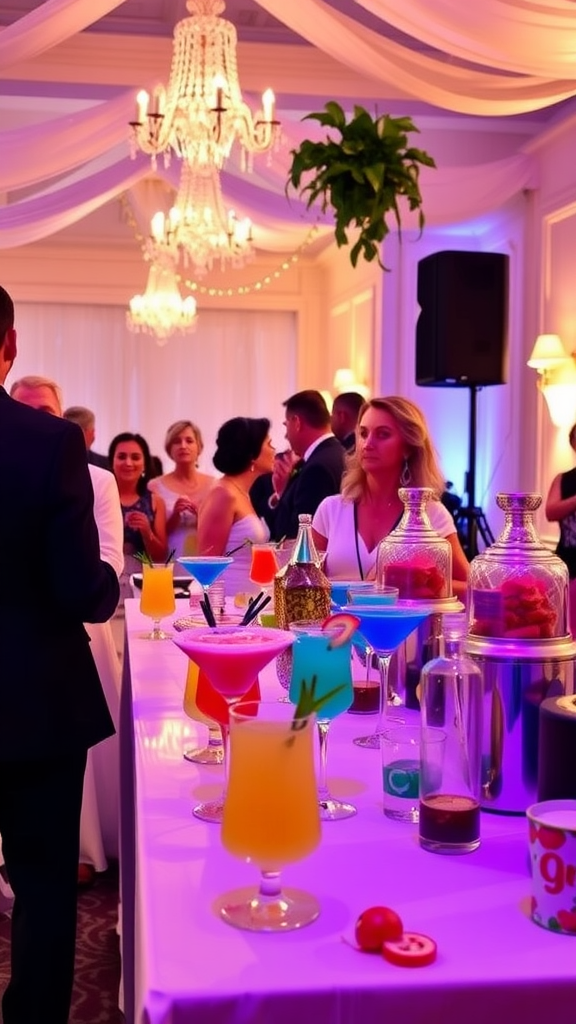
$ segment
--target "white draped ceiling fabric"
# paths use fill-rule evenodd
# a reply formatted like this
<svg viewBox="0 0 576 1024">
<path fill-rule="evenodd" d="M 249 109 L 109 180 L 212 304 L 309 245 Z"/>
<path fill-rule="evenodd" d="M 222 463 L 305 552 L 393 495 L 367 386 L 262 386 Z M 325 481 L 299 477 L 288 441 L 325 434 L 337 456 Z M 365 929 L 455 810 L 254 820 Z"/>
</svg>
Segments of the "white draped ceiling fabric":
<svg viewBox="0 0 576 1024">
<path fill-rule="evenodd" d="M 535 110 L 576 95 L 576 3 L 570 0 L 483 0 L 477 6 L 450 0 L 354 0 L 358 5 L 412 38 L 412 46 L 394 42 L 338 12 L 321 0 L 302 0 L 288 5 L 285 0 L 257 0 L 260 6 L 318 48 L 365 76 L 367 67 L 375 81 L 399 86 L 411 95 L 447 109 L 475 115 L 510 115 Z M 148 160 L 131 161 L 126 155 L 127 124 L 134 111 L 134 95 L 129 92 L 77 113 L 32 126 L 0 132 L 0 193 L 38 186 L 38 191 L 0 208 L 0 248 L 12 248 L 42 239 L 80 220 L 151 174 Z M 481 165 L 422 170 L 427 224 L 440 225 L 472 219 L 500 206 L 520 190 L 536 184 L 530 155 L 524 154 Z M 274 155 L 271 166 L 244 177 L 232 165 L 223 175 L 225 202 L 233 204 L 239 216 L 249 216 L 261 229 L 270 249 L 281 247 L 271 239 L 280 227 L 282 248 L 296 247 L 318 214 L 308 211 L 294 195 L 288 201 L 285 194 L 286 171 L 280 155 Z M 49 0 L 0 33 L 0 61 L 4 69 L 53 47 L 120 5 L 121 0 Z M 301 125 L 283 125 L 288 149 L 305 134 Z M 413 40 L 439 51 L 437 56 L 424 55 L 414 48 Z M 160 172 L 174 184 L 173 172 Z"/>
</svg>

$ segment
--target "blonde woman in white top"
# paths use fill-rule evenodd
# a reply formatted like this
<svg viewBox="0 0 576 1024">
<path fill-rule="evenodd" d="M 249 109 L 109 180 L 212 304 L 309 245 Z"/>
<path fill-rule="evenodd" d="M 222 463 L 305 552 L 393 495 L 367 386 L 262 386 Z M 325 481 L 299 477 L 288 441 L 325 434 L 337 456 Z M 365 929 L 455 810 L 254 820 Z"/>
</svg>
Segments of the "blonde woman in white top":
<svg viewBox="0 0 576 1024">
<path fill-rule="evenodd" d="M 176 558 L 182 555 L 195 555 L 197 551 L 198 508 L 215 482 L 215 477 L 197 470 L 198 461 L 203 449 L 202 435 L 199 427 L 189 420 L 178 420 L 167 429 L 164 446 L 166 452 L 176 465 L 172 471 L 149 480 L 148 489 L 163 499 L 166 507 L 166 525 L 169 551 L 174 549 Z"/>
<path fill-rule="evenodd" d="M 438 500 L 429 504 L 428 511 L 433 527 L 448 540 L 452 549 L 453 593 L 464 596 L 467 587 L 468 563 L 460 543 L 452 517 L 439 500 L 444 484 L 425 419 L 420 409 L 413 402 L 401 397 L 392 396 L 369 400 L 360 411 L 356 434 L 356 452 L 350 456 L 342 481 L 341 494 L 324 499 L 313 517 L 313 536 L 318 549 L 326 552 L 325 571 L 333 578 L 373 578 L 378 544 L 396 526 L 403 512 L 403 504 L 398 494 L 400 486 L 430 487 L 438 494 Z"/>
</svg>

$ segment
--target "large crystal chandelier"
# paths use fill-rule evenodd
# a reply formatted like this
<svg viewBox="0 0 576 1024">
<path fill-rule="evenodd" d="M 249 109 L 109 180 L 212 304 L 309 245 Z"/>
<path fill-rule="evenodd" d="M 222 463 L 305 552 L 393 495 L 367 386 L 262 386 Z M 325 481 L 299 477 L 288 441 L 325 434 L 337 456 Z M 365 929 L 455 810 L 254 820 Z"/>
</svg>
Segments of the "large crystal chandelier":
<svg viewBox="0 0 576 1024">
<path fill-rule="evenodd" d="M 168 87 L 158 86 L 151 97 L 144 91 L 138 92 L 136 121 L 131 122 L 133 155 L 139 149 L 152 156 L 153 167 L 158 153 L 163 153 L 167 164 L 172 151 L 195 166 L 210 165 L 221 168 L 236 140 L 241 144 L 243 153 L 261 153 L 271 148 L 278 131 L 278 123 L 274 118 L 274 95 L 270 89 L 262 95 L 262 108 L 255 117 L 242 97 L 238 76 L 236 55 L 237 37 L 234 25 L 220 16 L 225 6 L 224 0 L 187 0 L 186 6 L 191 15 L 177 23 L 174 32 L 172 62 Z"/>
<path fill-rule="evenodd" d="M 218 261 L 221 269 L 238 268 L 254 257 L 251 220 L 237 218 L 233 210 L 225 211 L 219 173 L 215 168 L 195 169 L 183 162 L 179 188 L 174 205 L 166 217 L 161 211 L 152 218 L 151 235 L 147 247 L 149 258 L 153 260 L 164 254 L 177 261 L 181 254 L 184 266 L 191 269 L 196 277 L 202 277 Z"/>
<path fill-rule="evenodd" d="M 190 333 L 196 327 L 197 315 L 196 300 L 190 295 L 183 299 L 178 286 L 174 263 L 165 253 L 162 257 L 150 265 L 146 290 L 143 295 L 134 295 L 130 301 L 130 307 L 127 313 L 127 325 L 131 331 L 148 333 L 154 335 L 159 345 L 164 345 L 173 333 Z"/>
</svg>

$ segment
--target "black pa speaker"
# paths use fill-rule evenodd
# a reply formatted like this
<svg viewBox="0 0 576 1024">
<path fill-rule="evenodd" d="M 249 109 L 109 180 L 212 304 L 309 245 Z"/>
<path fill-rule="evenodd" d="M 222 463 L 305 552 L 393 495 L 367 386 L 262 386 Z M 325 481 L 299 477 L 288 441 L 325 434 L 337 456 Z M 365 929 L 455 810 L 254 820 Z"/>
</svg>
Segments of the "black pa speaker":
<svg viewBox="0 0 576 1024">
<path fill-rule="evenodd" d="M 507 380 L 508 314 L 508 270 L 509 258 L 506 254 L 462 251 L 440 251 L 418 262 L 417 299 L 421 310 L 416 327 L 416 384 L 423 386 L 443 386 L 464 387 L 503 384 Z"/>
</svg>

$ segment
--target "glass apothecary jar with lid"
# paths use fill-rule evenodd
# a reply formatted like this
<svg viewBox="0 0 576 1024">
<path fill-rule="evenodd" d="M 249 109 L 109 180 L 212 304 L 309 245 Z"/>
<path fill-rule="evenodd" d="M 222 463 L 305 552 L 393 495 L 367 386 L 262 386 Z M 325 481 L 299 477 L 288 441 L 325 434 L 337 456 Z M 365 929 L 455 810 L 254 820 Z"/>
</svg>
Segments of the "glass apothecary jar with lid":
<svg viewBox="0 0 576 1024">
<path fill-rule="evenodd" d="M 435 531 L 431 524 L 427 509 L 428 503 L 437 496 L 431 488 L 400 488 L 398 494 L 405 507 L 400 523 L 378 545 L 376 573 L 377 585 L 398 587 L 400 600 L 419 600 L 432 601 L 446 599 L 452 597 L 452 551 L 449 542 Z"/>
<path fill-rule="evenodd" d="M 499 493 L 495 501 L 505 514 L 504 528 L 492 546 L 474 558 L 471 564 L 468 593 L 469 635 L 511 641 L 541 641 L 566 636 L 568 632 L 568 569 L 563 561 L 543 545 L 535 529 L 534 516 L 542 501 L 541 495 L 534 493 Z"/>
</svg>

